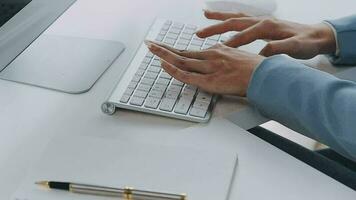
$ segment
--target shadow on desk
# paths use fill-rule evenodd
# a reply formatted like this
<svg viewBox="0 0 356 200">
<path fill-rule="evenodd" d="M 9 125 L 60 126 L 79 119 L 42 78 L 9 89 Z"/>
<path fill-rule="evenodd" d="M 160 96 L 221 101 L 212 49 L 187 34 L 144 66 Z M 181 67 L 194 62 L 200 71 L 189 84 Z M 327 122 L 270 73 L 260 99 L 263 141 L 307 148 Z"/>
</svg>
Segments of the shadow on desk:
<svg viewBox="0 0 356 200">
<path fill-rule="evenodd" d="M 303 162 L 314 168 L 356 191 L 356 163 L 338 154 L 330 149 L 318 152 L 312 151 L 302 146 L 280 136 L 261 127 L 257 127 L 247 130 L 253 134 L 285 152 Z"/>
</svg>

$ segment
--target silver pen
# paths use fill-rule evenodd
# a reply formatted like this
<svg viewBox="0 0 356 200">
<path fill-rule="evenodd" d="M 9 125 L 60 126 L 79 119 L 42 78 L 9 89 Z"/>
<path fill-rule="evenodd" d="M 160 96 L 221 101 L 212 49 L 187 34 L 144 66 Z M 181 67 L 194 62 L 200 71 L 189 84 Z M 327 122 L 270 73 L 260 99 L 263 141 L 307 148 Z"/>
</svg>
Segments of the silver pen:
<svg viewBox="0 0 356 200">
<path fill-rule="evenodd" d="M 84 184 L 64 182 L 48 181 L 40 181 L 35 184 L 51 189 L 55 189 L 68 191 L 74 193 L 75 193 L 104 196 L 117 197 L 127 200 L 187 200 L 186 194 L 177 194 L 158 192 L 142 190 L 135 189 L 130 187 L 121 188 L 117 188 L 98 186 Z"/>
</svg>

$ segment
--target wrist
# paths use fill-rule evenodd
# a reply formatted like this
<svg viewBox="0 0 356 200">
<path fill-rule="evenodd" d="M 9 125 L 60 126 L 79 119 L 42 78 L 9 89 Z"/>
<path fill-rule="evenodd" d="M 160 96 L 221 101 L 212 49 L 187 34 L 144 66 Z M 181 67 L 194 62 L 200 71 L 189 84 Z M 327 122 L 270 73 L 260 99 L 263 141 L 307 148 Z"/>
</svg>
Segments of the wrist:
<svg viewBox="0 0 356 200">
<path fill-rule="evenodd" d="M 246 78 L 245 87 L 246 88 L 245 93 L 243 96 L 247 96 L 247 91 L 250 86 L 251 83 L 254 75 L 257 70 L 259 67 L 263 62 L 266 58 L 266 57 L 258 55 L 253 61 L 250 67 L 249 73 L 247 77 L 246 75 L 247 80 Z"/>
<path fill-rule="evenodd" d="M 319 55 L 320 54 L 335 54 L 337 49 L 336 35 L 335 35 L 333 30 L 331 26 L 328 24 L 324 23 L 320 23 L 320 24 L 315 25 L 315 35 L 318 42 Z"/>
</svg>

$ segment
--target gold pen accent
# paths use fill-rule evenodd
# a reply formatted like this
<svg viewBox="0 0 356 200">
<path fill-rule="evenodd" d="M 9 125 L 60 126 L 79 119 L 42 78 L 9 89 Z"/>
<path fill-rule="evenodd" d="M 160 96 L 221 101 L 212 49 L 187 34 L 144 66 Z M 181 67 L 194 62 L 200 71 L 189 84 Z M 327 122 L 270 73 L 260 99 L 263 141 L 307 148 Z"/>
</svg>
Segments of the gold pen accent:
<svg viewBox="0 0 356 200">
<path fill-rule="evenodd" d="M 49 182 L 47 181 L 39 181 L 34 183 L 37 185 L 39 185 L 44 187 L 49 188 Z"/>
<path fill-rule="evenodd" d="M 125 187 L 124 190 L 124 199 L 127 200 L 132 200 L 132 192 L 133 188 L 129 187 Z"/>
</svg>

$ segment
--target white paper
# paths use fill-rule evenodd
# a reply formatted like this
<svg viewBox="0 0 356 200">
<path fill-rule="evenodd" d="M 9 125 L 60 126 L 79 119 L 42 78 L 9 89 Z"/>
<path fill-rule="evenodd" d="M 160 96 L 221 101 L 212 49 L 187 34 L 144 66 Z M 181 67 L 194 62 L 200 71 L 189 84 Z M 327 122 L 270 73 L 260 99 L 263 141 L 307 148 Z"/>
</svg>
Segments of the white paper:
<svg viewBox="0 0 356 200">
<path fill-rule="evenodd" d="M 113 187 L 123 187 L 128 186 L 140 189 L 174 193 L 187 193 L 188 199 L 205 200 L 227 199 L 234 171 L 236 167 L 237 155 L 235 152 L 227 152 L 219 150 L 209 149 L 173 147 L 135 143 L 131 143 L 88 137 L 61 137 L 53 139 L 48 146 L 44 154 L 29 175 L 23 182 L 18 190 L 13 196 L 12 200 L 70 200 L 113 199 L 111 198 L 69 193 L 70 192 L 42 189 L 33 183 L 37 181 L 44 180 L 77 182 L 81 183 Z"/>
</svg>

